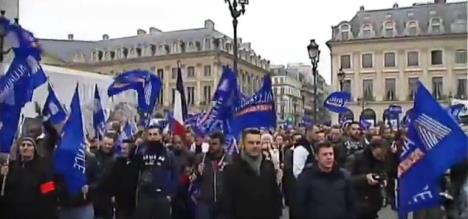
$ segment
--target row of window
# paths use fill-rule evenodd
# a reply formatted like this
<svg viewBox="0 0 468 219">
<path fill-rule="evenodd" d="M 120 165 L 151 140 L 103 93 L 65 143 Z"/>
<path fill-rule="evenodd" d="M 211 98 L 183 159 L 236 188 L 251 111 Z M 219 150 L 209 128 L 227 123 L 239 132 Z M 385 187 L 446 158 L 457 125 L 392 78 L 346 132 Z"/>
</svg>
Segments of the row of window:
<svg viewBox="0 0 468 219">
<path fill-rule="evenodd" d="M 406 66 L 411 67 L 416 67 L 420 66 L 420 55 L 418 51 L 408 51 L 406 54 Z M 389 68 L 397 67 L 397 57 L 396 52 L 385 52 L 383 57 L 383 61 L 384 67 Z M 444 65 L 444 52 L 441 50 L 431 50 L 430 57 L 430 65 Z M 374 68 L 374 53 L 362 53 L 361 56 L 361 68 Z M 463 49 L 455 50 L 455 64 L 467 64 L 467 50 Z M 345 69 L 351 69 L 352 67 L 351 55 L 340 55 L 340 68 Z"/>
<path fill-rule="evenodd" d="M 396 29 L 397 22 L 391 19 L 392 15 L 386 15 L 387 19 L 383 22 L 380 28 L 382 36 L 389 37 L 395 36 L 399 34 L 413 36 L 421 34 L 421 29 L 418 20 L 412 19 L 415 14 L 411 12 L 407 16 L 411 19 L 405 22 L 404 23 L 404 28 L 402 33 L 397 33 L 397 27 Z M 445 29 L 443 19 L 440 17 L 433 17 L 429 19 L 429 24 L 427 28 L 427 32 L 433 34 L 440 34 L 445 32 Z M 456 18 L 451 25 L 451 32 L 461 32 L 466 31 L 466 17 L 464 17 L 462 12 L 457 12 Z M 376 32 L 374 26 L 369 22 L 364 22 L 360 27 L 358 35 L 359 38 L 371 38 L 376 37 Z M 339 26 L 339 35 L 335 36 L 339 40 L 348 40 L 354 38 L 353 34 L 351 30 L 351 25 L 347 23 L 344 23 Z M 365 21 L 369 19 L 364 18 Z"/>
<path fill-rule="evenodd" d="M 186 103 L 189 105 L 195 105 L 196 95 L 196 88 L 192 86 L 187 86 L 185 91 Z M 204 105 L 208 105 L 211 101 L 212 95 L 212 87 L 209 85 L 205 85 L 207 86 L 203 86 L 203 97 L 200 102 L 200 104 Z M 164 89 L 162 89 L 158 100 L 160 105 L 164 105 Z M 172 88 L 172 95 L 171 104 L 175 104 L 175 100 L 176 88 Z"/>
<path fill-rule="evenodd" d="M 273 90 L 274 94 L 279 96 L 286 95 L 290 95 L 299 96 L 301 95 L 300 90 L 296 89 L 292 89 L 289 87 L 287 88 L 283 87 L 277 88 L 279 87 L 273 87 Z"/>
<path fill-rule="evenodd" d="M 195 67 L 191 66 L 188 66 L 186 69 L 185 73 L 186 78 L 195 78 L 196 76 Z M 152 72 L 156 72 L 158 76 L 161 80 L 164 80 L 165 76 L 164 68 L 163 70 L 162 68 L 156 69 L 156 67 L 152 67 L 151 70 Z M 205 65 L 204 67 L 203 76 L 206 77 L 211 77 L 212 74 L 210 65 Z M 177 78 L 178 68 L 175 67 L 171 69 L 171 79 L 175 79 Z M 182 71 L 182 75 L 184 75 L 184 71 Z"/>
<path fill-rule="evenodd" d="M 398 100 L 397 96 L 396 79 L 394 78 L 386 78 L 385 81 L 385 87 L 384 100 L 389 101 L 394 101 Z M 448 97 L 443 91 L 443 77 L 432 77 L 432 95 L 437 99 L 444 99 Z M 373 79 L 364 79 L 362 82 L 362 88 L 363 96 L 364 100 L 371 101 L 375 101 Z M 454 97 L 460 99 L 467 99 L 467 79 L 457 79 L 457 88 L 456 93 Z M 419 79 L 416 76 L 412 78 L 408 78 L 408 93 L 407 100 L 413 100 L 416 93 L 417 88 Z M 351 80 L 345 80 L 343 84 L 343 90 L 351 93 Z"/>
</svg>

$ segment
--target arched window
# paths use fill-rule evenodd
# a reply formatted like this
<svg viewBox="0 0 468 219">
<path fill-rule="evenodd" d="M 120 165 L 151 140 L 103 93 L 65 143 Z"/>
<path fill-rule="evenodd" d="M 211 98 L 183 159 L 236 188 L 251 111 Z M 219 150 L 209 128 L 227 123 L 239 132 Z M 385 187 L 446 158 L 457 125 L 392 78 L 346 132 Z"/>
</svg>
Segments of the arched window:
<svg viewBox="0 0 468 219">
<path fill-rule="evenodd" d="M 419 29 L 418 22 L 415 20 L 411 20 L 406 23 L 406 34 L 409 35 L 418 35 L 419 33 Z"/>
<path fill-rule="evenodd" d="M 151 45 L 150 48 L 151 52 L 151 56 L 155 56 L 156 54 L 156 49 L 157 49 L 156 45 Z"/>
<path fill-rule="evenodd" d="M 129 54 L 128 48 L 123 48 L 122 51 L 123 58 L 125 58 L 125 60 L 128 56 L 128 52 Z"/>
<path fill-rule="evenodd" d="M 351 29 L 349 24 L 341 24 L 339 28 L 341 40 L 347 40 L 352 38 L 351 35 L 352 35 L 351 33 Z"/>
<path fill-rule="evenodd" d="M 442 23 L 442 19 L 438 17 L 434 17 L 430 19 L 430 26 L 429 28 L 431 33 L 442 33 L 444 31 Z"/>
<path fill-rule="evenodd" d="M 365 38 L 369 38 L 374 37 L 374 32 L 373 28 L 371 24 L 364 24 L 361 26 L 360 37 Z"/>
<path fill-rule="evenodd" d="M 395 36 L 395 23 L 392 21 L 385 21 L 383 25 L 383 27 L 384 33 L 386 37 L 391 37 Z"/>
</svg>

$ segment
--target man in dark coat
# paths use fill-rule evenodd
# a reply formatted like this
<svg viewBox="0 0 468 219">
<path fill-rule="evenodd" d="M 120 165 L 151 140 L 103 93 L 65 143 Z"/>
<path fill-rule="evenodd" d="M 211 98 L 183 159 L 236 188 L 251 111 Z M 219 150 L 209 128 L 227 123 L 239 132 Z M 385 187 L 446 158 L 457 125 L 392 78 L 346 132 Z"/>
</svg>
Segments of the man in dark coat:
<svg viewBox="0 0 468 219">
<path fill-rule="evenodd" d="M 383 203 L 383 199 L 386 194 L 386 190 L 385 186 L 388 175 L 386 171 L 386 163 L 385 161 L 388 155 L 388 150 L 386 149 L 382 140 L 373 140 L 365 150 L 357 154 L 352 167 L 352 178 L 356 194 L 357 211 L 358 219 L 373 219 L 377 218 L 377 213 L 381 208 Z"/>
<path fill-rule="evenodd" d="M 224 210 L 225 216 L 229 219 L 277 219 L 281 216 L 282 208 L 281 195 L 276 180 L 276 173 L 272 162 L 262 158 L 261 139 L 261 135 L 260 130 L 254 129 L 245 129 L 242 135 L 241 155 L 234 160 L 232 164 L 225 167 L 223 201 Z"/>
<path fill-rule="evenodd" d="M 105 180 L 102 186 L 108 193 L 115 197 L 116 206 L 116 219 L 131 219 L 133 215 L 135 209 L 136 201 L 136 190 L 138 178 L 138 170 L 135 164 L 131 159 L 134 153 L 135 148 L 133 148 L 133 140 L 127 139 L 123 140 L 121 156 L 117 158 L 110 172 L 110 174 Z"/>
<path fill-rule="evenodd" d="M 353 188 L 349 174 L 345 170 L 338 168 L 335 164 L 333 146 L 328 142 L 322 142 L 317 145 L 315 156 L 317 163 L 313 166 L 305 169 L 299 178 L 297 184 L 297 193 L 296 193 L 299 215 L 299 219 L 308 219 L 312 218 L 323 219 L 355 219 L 355 198 Z"/>
<path fill-rule="evenodd" d="M 199 186 L 199 194 L 196 198 L 196 219 L 217 219 L 221 218 L 221 212 L 220 205 L 224 184 L 223 179 L 225 166 L 232 163 L 232 158 L 229 154 L 225 153 L 224 146 L 225 138 L 222 132 L 215 132 L 210 135 L 210 144 L 208 153 L 204 154 L 199 154 L 196 158 L 195 165 L 195 174 L 191 180 L 194 180 L 193 185 Z"/>
</svg>

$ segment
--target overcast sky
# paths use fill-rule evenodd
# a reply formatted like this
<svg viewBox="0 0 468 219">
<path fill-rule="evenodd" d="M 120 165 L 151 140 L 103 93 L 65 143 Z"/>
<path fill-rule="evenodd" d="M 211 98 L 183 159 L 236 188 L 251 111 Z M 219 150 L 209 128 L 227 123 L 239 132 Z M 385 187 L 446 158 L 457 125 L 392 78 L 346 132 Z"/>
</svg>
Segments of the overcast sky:
<svg viewBox="0 0 468 219">
<path fill-rule="evenodd" d="M 99 40 L 104 33 L 109 34 L 111 38 L 135 35 L 138 28 L 147 30 L 151 25 L 165 31 L 203 27 L 205 19 L 214 20 L 216 29 L 232 37 L 232 25 L 228 7 L 224 0 L 20 0 L 20 23 L 40 38 L 50 38 L 65 39 L 68 33 L 74 33 L 75 39 L 90 40 Z M 310 63 L 306 48 L 311 38 L 315 38 L 319 44 L 322 52 L 319 67 L 319 72 L 330 83 L 330 59 L 329 50 L 324 43 L 331 38 L 331 26 L 335 25 L 344 20 L 350 20 L 362 5 L 367 9 L 376 9 L 391 8 L 396 0 L 258 0 L 250 0 L 250 4 L 246 8 L 246 14 L 239 19 L 239 36 L 245 41 L 252 42 L 253 49 L 263 57 L 271 60 L 271 64 L 285 64 L 293 62 Z M 398 0 L 399 7 L 410 6 L 415 2 L 422 2 L 417 0 Z"/>
</svg>

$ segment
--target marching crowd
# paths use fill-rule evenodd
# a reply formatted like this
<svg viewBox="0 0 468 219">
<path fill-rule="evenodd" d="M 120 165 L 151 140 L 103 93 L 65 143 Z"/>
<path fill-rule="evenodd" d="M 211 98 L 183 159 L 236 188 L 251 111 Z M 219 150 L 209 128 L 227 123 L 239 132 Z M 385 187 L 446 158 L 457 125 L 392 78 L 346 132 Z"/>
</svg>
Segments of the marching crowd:
<svg viewBox="0 0 468 219">
<path fill-rule="evenodd" d="M 174 219 L 279 219 L 287 206 L 290 219 L 367 219 L 376 218 L 379 211 L 387 205 L 396 210 L 397 172 L 400 152 L 405 143 L 405 130 L 395 131 L 384 125 L 363 131 L 357 122 L 353 122 L 344 127 L 337 126 L 327 127 L 318 125 L 294 130 L 279 129 L 274 133 L 258 129 L 247 129 L 243 131 L 239 145 L 240 153 L 233 155 L 225 152 L 225 136 L 219 131 L 206 136 L 196 136 L 190 131 L 184 136 L 165 134 L 160 127 L 151 126 L 118 145 L 117 139 L 121 126 L 117 123 L 100 139 L 89 139 L 85 158 L 87 182 L 79 195 L 71 195 L 66 188 L 67 184 L 63 177 L 54 173 L 52 166 L 56 146 L 61 139 L 55 127 L 45 121 L 42 126 L 30 126 L 15 143 L 8 161 L 3 161 L 1 166 L 2 192 L 0 199 L 0 219 L 7 219 Z M 468 218 L 467 183 L 468 161 L 452 168 L 441 181 L 441 187 L 446 201 L 444 207 L 416 212 L 413 218 Z"/>
</svg>

